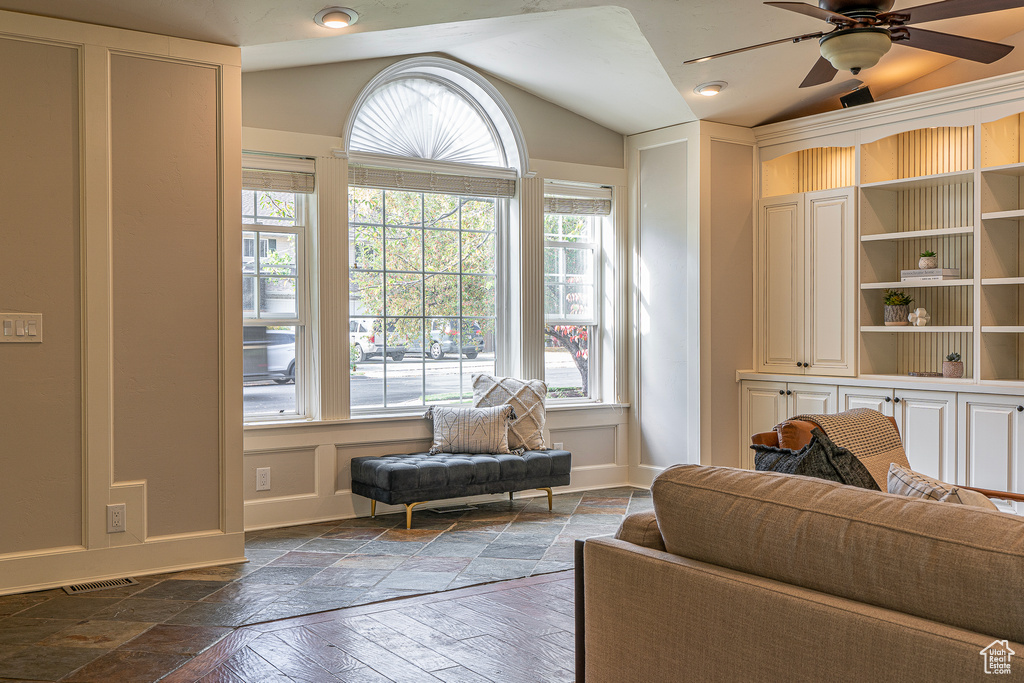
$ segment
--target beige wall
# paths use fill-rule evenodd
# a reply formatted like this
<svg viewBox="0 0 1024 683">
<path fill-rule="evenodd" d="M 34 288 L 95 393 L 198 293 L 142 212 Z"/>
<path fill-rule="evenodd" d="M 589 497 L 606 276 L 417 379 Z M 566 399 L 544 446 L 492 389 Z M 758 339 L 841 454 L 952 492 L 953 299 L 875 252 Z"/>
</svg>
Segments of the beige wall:
<svg viewBox="0 0 1024 683">
<path fill-rule="evenodd" d="M 156 536 L 219 528 L 220 522 L 218 188 L 217 161 L 217 72 L 212 68 L 115 54 L 111 59 L 111 92 L 113 243 L 114 481 L 147 480 L 148 534 Z"/>
<path fill-rule="evenodd" d="M 388 58 L 249 73 L 243 74 L 243 125 L 249 127 L 341 137 L 353 105 L 366 84 L 385 68 L 403 58 Z M 623 169 L 623 136 L 583 117 L 528 93 L 497 78 L 484 74 L 508 102 L 515 114 L 526 139 L 529 154 L 533 158 Z"/>
<path fill-rule="evenodd" d="M 42 313 L 45 344 L 0 344 L 0 527 L 0 553 L 82 544 L 81 297 L 79 183 L 78 52 L 69 48 L 0 38 L 0 65 L 19 65 L 18 69 L 0 68 L 0 202 L 0 312 Z"/>
</svg>

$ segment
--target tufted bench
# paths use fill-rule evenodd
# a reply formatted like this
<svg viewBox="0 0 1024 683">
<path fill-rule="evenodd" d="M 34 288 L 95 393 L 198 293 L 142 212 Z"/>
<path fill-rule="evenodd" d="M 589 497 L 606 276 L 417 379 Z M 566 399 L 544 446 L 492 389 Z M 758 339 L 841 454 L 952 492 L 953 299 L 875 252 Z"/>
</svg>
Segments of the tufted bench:
<svg viewBox="0 0 1024 683">
<path fill-rule="evenodd" d="M 352 492 L 371 499 L 371 517 L 375 514 L 376 501 L 391 504 L 406 504 L 407 528 L 411 528 L 412 511 L 414 507 L 428 501 L 465 496 L 509 492 L 510 500 L 514 491 L 541 489 L 547 492 L 550 511 L 552 504 L 551 487 L 570 484 L 571 453 L 563 450 L 525 451 L 522 455 L 506 454 L 436 454 L 422 453 L 356 457 L 351 460 Z"/>
</svg>

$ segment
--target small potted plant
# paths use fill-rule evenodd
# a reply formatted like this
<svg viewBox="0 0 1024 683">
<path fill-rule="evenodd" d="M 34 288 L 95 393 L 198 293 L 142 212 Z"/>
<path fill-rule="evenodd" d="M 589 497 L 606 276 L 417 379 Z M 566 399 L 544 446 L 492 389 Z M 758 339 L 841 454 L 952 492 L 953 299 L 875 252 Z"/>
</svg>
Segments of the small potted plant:
<svg viewBox="0 0 1024 683">
<path fill-rule="evenodd" d="M 886 326 L 904 326 L 909 325 L 909 309 L 913 299 L 902 290 L 886 289 L 884 292 L 883 301 L 885 306 L 884 319 Z"/>
<path fill-rule="evenodd" d="M 964 371 L 963 363 L 961 361 L 961 355 L 957 352 L 953 352 L 948 354 L 942 364 L 942 372 L 944 378 L 959 378 L 963 377 Z"/>
<path fill-rule="evenodd" d="M 918 264 L 918 269 L 934 269 L 938 267 L 938 261 L 936 252 L 929 250 L 920 253 L 920 256 Z"/>
</svg>

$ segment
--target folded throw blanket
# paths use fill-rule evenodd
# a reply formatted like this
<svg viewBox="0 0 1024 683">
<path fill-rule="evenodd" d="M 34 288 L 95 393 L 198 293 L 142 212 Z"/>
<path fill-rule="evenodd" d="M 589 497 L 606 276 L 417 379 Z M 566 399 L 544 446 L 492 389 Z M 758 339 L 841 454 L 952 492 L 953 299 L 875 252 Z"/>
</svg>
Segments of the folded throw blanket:
<svg viewBox="0 0 1024 683">
<path fill-rule="evenodd" d="M 836 414 L 800 415 L 789 419 L 807 421 L 817 425 L 833 443 L 852 452 L 866 468 L 882 491 L 887 491 L 887 478 L 890 464 L 894 463 L 908 469 L 910 468 L 898 431 L 892 421 L 880 412 L 864 408 L 859 408 Z"/>
</svg>

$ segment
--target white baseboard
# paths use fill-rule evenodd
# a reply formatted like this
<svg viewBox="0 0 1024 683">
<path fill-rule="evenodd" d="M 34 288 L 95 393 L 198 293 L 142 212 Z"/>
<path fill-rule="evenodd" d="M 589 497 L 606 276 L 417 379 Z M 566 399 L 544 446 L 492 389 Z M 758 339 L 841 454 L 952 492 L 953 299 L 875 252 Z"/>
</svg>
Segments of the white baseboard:
<svg viewBox="0 0 1024 683">
<path fill-rule="evenodd" d="M 125 577 L 148 575 L 247 561 L 244 555 L 244 533 L 238 532 L 229 534 L 217 533 L 153 541 L 135 545 L 88 550 L 83 547 L 43 551 L 6 557 L 0 566 L 0 595 L 33 591 L 60 587 L 65 585 Z"/>
<path fill-rule="evenodd" d="M 654 479 L 666 468 L 640 464 L 642 465 L 635 465 L 629 468 L 629 481 L 630 485 L 650 489 Z"/>
</svg>

